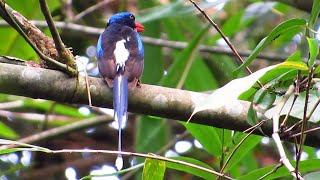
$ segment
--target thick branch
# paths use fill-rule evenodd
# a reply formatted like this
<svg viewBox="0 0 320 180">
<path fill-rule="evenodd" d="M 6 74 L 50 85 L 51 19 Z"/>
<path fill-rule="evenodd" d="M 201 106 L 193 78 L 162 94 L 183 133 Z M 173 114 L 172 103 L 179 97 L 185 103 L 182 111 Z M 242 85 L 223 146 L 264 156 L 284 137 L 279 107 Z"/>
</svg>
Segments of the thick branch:
<svg viewBox="0 0 320 180">
<path fill-rule="evenodd" d="M 80 76 L 77 85 L 77 78 L 71 78 L 67 75 L 57 71 L 39 68 L 0 63 L 0 93 L 24 96 L 28 97 L 45 99 L 74 104 L 85 104 L 88 102 L 86 93 L 86 89 L 84 77 Z M 186 121 L 192 113 L 196 102 L 200 99 L 208 98 L 208 94 L 175 89 L 151 85 L 142 84 L 141 88 L 135 88 L 135 90 L 129 92 L 129 111 L 136 113 L 151 115 L 166 118 Z M 247 111 L 249 107 L 249 102 L 239 101 L 237 106 L 233 105 L 212 110 L 208 110 L 197 113 L 190 122 L 213 126 L 221 128 L 243 131 L 251 126 L 246 123 Z M 112 90 L 107 87 L 101 78 L 96 78 L 90 77 L 89 79 L 93 105 L 96 106 L 112 108 Z M 320 146 L 320 142 L 315 133 L 307 136 L 306 144 L 313 146 Z M 264 132 L 270 135 L 272 131 L 271 122 L 262 128 Z M 261 132 L 254 132 L 258 134 Z"/>
</svg>

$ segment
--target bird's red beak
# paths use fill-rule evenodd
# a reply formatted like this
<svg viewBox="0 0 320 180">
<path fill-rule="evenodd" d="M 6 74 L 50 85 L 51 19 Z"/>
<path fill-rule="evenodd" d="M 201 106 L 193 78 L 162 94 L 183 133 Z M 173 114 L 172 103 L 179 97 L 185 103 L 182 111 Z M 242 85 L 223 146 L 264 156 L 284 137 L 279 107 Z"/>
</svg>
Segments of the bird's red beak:
<svg viewBox="0 0 320 180">
<path fill-rule="evenodd" d="M 139 23 L 135 22 L 135 24 L 137 32 L 143 32 L 144 30 L 144 26 Z"/>
</svg>

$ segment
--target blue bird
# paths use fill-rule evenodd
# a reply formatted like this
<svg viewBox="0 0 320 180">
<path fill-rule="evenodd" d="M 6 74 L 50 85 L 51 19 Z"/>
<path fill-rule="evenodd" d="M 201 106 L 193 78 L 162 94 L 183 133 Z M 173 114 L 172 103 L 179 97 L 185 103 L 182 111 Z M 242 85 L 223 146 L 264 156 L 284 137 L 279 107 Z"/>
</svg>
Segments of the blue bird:
<svg viewBox="0 0 320 180">
<path fill-rule="evenodd" d="M 137 86 L 139 86 L 141 76 L 143 71 L 144 49 L 142 41 L 138 33 L 143 31 L 144 27 L 135 21 L 135 16 L 128 12 L 122 12 L 112 15 L 110 18 L 106 28 L 99 38 L 97 45 L 97 55 L 99 72 L 110 88 L 113 88 L 113 96 L 114 118 L 118 125 L 119 134 L 118 137 L 118 150 L 121 151 L 121 131 L 122 123 L 127 121 L 128 94 L 128 89 L 133 89 Z M 122 155 L 119 154 L 116 161 L 116 166 L 118 170 L 122 169 L 123 163 Z"/>
</svg>

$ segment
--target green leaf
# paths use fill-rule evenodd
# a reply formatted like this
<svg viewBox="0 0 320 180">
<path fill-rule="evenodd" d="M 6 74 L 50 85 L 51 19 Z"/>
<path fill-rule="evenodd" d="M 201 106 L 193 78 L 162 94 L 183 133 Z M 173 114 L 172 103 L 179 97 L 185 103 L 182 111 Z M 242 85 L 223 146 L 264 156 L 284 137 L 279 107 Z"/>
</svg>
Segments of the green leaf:
<svg viewBox="0 0 320 180">
<path fill-rule="evenodd" d="M 180 53 L 179 54 L 170 67 L 168 71 L 167 75 L 163 76 L 159 84 L 163 86 L 172 87 L 176 87 L 179 82 L 181 82 L 181 79 L 186 78 L 187 74 L 189 71 L 193 62 L 195 59 L 198 52 L 198 46 L 199 46 L 206 35 L 208 30 L 211 26 L 208 24 L 194 37 L 186 48 Z"/>
<path fill-rule="evenodd" d="M 144 62 L 144 70 L 142 78 L 142 82 L 144 83 L 151 84 L 157 84 L 163 75 L 164 71 L 164 62 L 162 58 L 163 58 L 162 51 L 161 47 L 156 46 L 144 43 L 144 53 L 145 51 L 144 57 L 145 61 Z M 143 24 L 146 30 L 146 31 L 142 32 L 141 35 L 156 38 L 160 38 L 161 34 L 163 33 L 162 28 L 162 24 L 158 21 L 152 21 L 154 22 L 149 22 Z M 137 4 L 139 9 L 149 9 L 154 7 L 158 4 L 156 2 L 152 1 L 139 0 Z M 141 23 L 143 23 L 144 22 L 140 21 L 139 16 L 136 16 L 137 21 Z"/>
<path fill-rule="evenodd" d="M 24 100 L 24 108 L 33 108 L 40 111 L 47 112 L 51 112 L 57 114 L 74 117 L 85 118 L 91 117 L 95 116 L 93 114 L 85 115 L 84 115 L 79 112 L 79 108 L 73 107 L 70 105 L 66 105 L 60 104 L 56 102 L 47 100 L 40 100 L 42 101 L 31 99 L 32 98 L 28 98 Z"/>
<path fill-rule="evenodd" d="M 12 148 L 10 149 L 1 149 L 0 151 L 0 155 L 7 154 L 15 152 L 19 152 L 23 150 L 20 148 Z"/>
<path fill-rule="evenodd" d="M 258 144 L 262 138 L 261 136 L 254 135 L 250 135 L 241 145 L 235 152 L 233 155 L 231 154 L 232 152 L 235 147 L 236 149 L 236 145 L 232 145 L 234 146 L 230 147 L 229 152 L 227 155 L 228 158 L 231 155 L 233 156 L 232 157 L 230 161 L 226 167 L 224 171 L 224 172 L 228 172 L 231 169 L 241 161 L 242 161 L 244 157 L 246 157 L 247 154 L 252 152 L 252 151 Z M 236 143 L 237 144 L 247 135 L 239 132 L 235 135 L 234 140 Z"/>
<path fill-rule="evenodd" d="M 166 163 L 164 161 L 152 159 L 147 158 L 145 161 L 144 166 L 142 177 L 142 180 L 162 180 L 164 177 L 165 172 L 166 168 Z"/>
<path fill-rule="evenodd" d="M 219 136 L 217 132 L 217 128 L 214 128 L 214 127 L 197 124 L 191 123 L 179 122 L 184 125 L 188 131 L 192 134 L 193 137 L 199 141 L 201 145 L 205 148 L 207 152 L 214 156 L 220 156 L 222 152 L 221 151 L 222 148 L 221 147 L 222 145 Z"/>
<path fill-rule="evenodd" d="M 276 97 L 275 93 L 270 93 L 267 89 L 263 88 L 261 88 L 254 96 L 253 102 L 255 107 L 260 109 L 261 110 L 265 111 L 269 109 L 273 104 L 276 98 Z"/>
<path fill-rule="evenodd" d="M 247 116 L 247 120 L 248 124 L 250 124 L 252 126 L 258 123 L 259 121 L 258 116 L 257 118 L 257 113 L 253 108 L 253 103 L 251 103 L 249 108 Z"/>
<path fill-rule="evenodd" d="M 307 74 L 308 70 L 307 66 L 304 62 L 300 62 L 300 60 L 294 60 L 297 54 L 295 53 L 294 55 L 289 57 L 288 60 L 273 67 L 271 70 L 267 71 L 264 75 L 259 78 L 259 81 L 263 84 L 267 84 L 268 82 L 272 82 L 272 83 L 267 85 L 272 87 L 273 85 L 274 84 L 281 80 L 285 80 L 292 79 L 296 77 L 296 72 L 297 70 L 301 70 L 303 74 Z M 250 99 L 257 91 L 257 87 L 260 87 L 256 84 L 255 84 L 247 90 L 240 94 L 239 97 L 240 100 L 245 100 L 250 101 Z"/>
<path fill-rule="evenodd" d="M 319 48 L 318 41 L 316 38 L 307 38 L 308 43 L 309 47 L 309 54 L 310 52 L 309 57 L 308 66 L 311 68 L 313 66 L 319 52 Z"/>
<path fill-rule="evenodd" d="M 148 116 L 143 116 L 142 118 L 138 120 L 136 128 L 137 129 L 136 134 L 135 141 L 136 139 L 135 146 L 135 150 L 136 152 L 145 153 L 151 153 L 149 152 L 155 153 L 167 143 L 168 139 L 168 125 L 166 120 L 154 117 Z M 142 159 L 138 158 L 138 162 L 143 162 Z"/>
<path fill-rule="evenodd" d="M 227 19 L 225 23 L 222 25 L 221 29 L 225 36 L 229 37 L 232 36 L 237 33 L 243 28 L 249 25 L 256 17 L 257 16 L 253 16 L 251 17 L 246 19 L 244 18 L 245 14 L 245 12 L 244 10 L 240 10 L 240 11 L 236 13 Z M 217 34 L 210 38 L 208 43 L 210 44 L 214 44 L 218 39 L 222 38 L 220 34 L 218 32 Z"/>
<path fill-rule="evenodd" d="M 319 77 L 320 69 L 320 65 L 318 65 L 315 70 L 314 73 L 317 77 Z"/>
<path fill-rule="evenodd" d="M 314 172 L 310 173 L 304 176 L 303 179 L 306 180 L 319 180 L 320 178 L 320 172 Z"/>
<path fill-rule="evenodd" d="M 213 74 L 210 70 L 208 66 L 204 61 L 203 59 L 199 58 L 197 58 L 192 65 L 192 66 L 189 73 L 188 74 L 185 83 L 184 88 L 191 91 L 206 91 L 218 88 L 219 86 L 219 84 Z"/>
<path fill-rule="evenodd" d="M 135 127 L 134 148 L 136 152 L 144 152 L 142 153 L 157 152 L 166 144 L 171 133 L 168 129 L 168 125 L 164 119 L 148 116 L 142 116 L 137 122 Z M 144 60 L 144 70 L 142 78 L 142 82 L 150 84 L 157 84 L 163 76 L 164 70 L 164 62 L 161 47 L 148 44 L 144 44 L 144 49 L 145 53 Z M 163 32 L 162 27 L 161 21 L 151 21 L 143 24 L 146 30 L 141 34 L 149 37 L 159 38 Z M 154 1 L 150 1 L 140 0 L 138 2 L 139 9 L 149 9 L 155 7 L 158 3 Z M 138 22 L 143 23 L 141 16 L 136 16 Z M 142 162 L 145 160 L 141 158 L 137 158 L 137 162 Z M 139 173 L 135 179 L 141 179 L 141 173 Z"/>
<path fill-rule="evenodd" d="M 184 165 L 170 162 L 166 162 L 166 167 L 177 170 L 192 174 L 199 177 L 206 179 L 211 180 L 216 178 L 216 175 L 213 174 L 202 170 L 197 169 Z M 178 160 L 186 162 L 200 166 L 206 168 L 210 170 L 214 170 L 210 166 L 198 160 L 191 158 L 187 157 L 183 157 L 179 156 L 181 157 L 174 157 L 170 159 L 173 159 Z"/>
<path fill-rule="evenodd" d="M 242 65 L 233 72 L 234 77 L 237 77 L 241 70 L 250 64 L 256 57 L 265 46 L 269 43 L 274 40 L 279 36 L 281 35 L 285 35 L 291 31 L 295 30 L 298 28 L 302 28 L 306 26 L 306 20 L 304 19 L 291 19 L 282 23 L 273 29 L 268 36 L 261 40 L 260 42 L 253 51 L 252 53 Z"/>
<path fill-rule="evenodd" d="M 15 139 L 19 138 L 19 135 L 13 130 L 2 122 L 0 120 L 0 136 L 3 137 L 11 139 Z"/>
<path fill-rule="evenodd" d="M 303 119 L 304 110 L 306 93 L 305 92 L 301 92 L 294 103 L 294 105 L 291 112 L 290 111 L 290 116 L 293 117 L 300 119 Z M 311 90 L 309 94 L 309 96 L 307 114 L 310 113 L 310 112 L 315 105 L 317 105 L 317 100 L 318 102 L 319 98 L 316 94 L 317 93 L 315 90 Z M 280 115 L 284 115 L 288 114 L 293 102 L 294 96 L 293 94 L 287 101 L 282 110 L 280 114 Z M 320 120 L 320 106 L 318 105 L 308 121 L 311 122 L 318 123 Z M 273 107 L 265 113 L 266 117 L 271 118 L 275 112 L 277 108 Z"/>
<path fill-rule="evenodd" d="M 217 109 L 226 106 L 240 108 L 236 106 L 241 106 L 241 103 L 238 102 L 238 98 L 240 94 L 246 91 L 255 84 L 257 80 L 267 72 L 277 66 L 271 66 L 263 69 L 261 69 L 246 77 L 233 80 L 224 86 L 214 91 L 208 98 L 204 99 L 196 99 L 195 103 L 195 107 L 192 114 L 189 118 L 190 120 L 193 115 L 194 115 L 199 112 L 208 109 Z"/>
<path fill-rule="evenodd" d="M 315 92 L 316 96 L 320 97 L 320 82 L 316 82 L 313 86 L 313 89 L 315 89 L 316 93 Z"/>
<path fill-rule="evenodd" d="M 23 59 L 28 59 L 37 60 L 38 58 L 36 54 L 32 48 L 30 46 L 12 27 L 1 27 L 0 30 L 0 34 L 5 34 L 5 36 L 0 36 L 0 42 L 7 42 L 1 44 L 0 53 L 2 55 L 6 55 L 16 57 Z M 44 18 L 42 13 L 40 9 L 39 1 L 37 0 L 21 1 L 18 2 L 14 0 L 6 0 L 6 3 L 25 17 L 30 20 L 43 20 Z M 61 4 L 58 1 L 54 0 L 52 1 L 48 1 L 48 6 L 50 7 L 50 11 L 56 8 Z"/>
<path fill-rule="evenodd" d="M 320 1 L 315 0 L 314 2 L 313 0 L 313 7 L 312 5 L 311 15 L 308 22 L 308 27 L 312 29 L 314 29 L 314 24 L 315 22 L 318 18 L 320 11 Z M 309 36 L 312 38 L 314 37 L 314 33 L 311 34 L 313 35 Z"/>
<path fill-rule="evenodd" d="M 299 172 L 302 173 L 310 171 L 320 170 L 320 160 L 318 159 L 310 159 L 308 160 L 300 161 L 299 165 Z M 239 180 L 259 179 L 261 177 L 273 170 L 275 166 L 268 166 L 270 167 L 261 168 L 248 173 L 242 176 L 237 178 Z M 275 172 L 264 178 L 264 180 L 279 179 L 290 175 L 290 173 L 286 167 L 284 166 L 282 166 Z M 295 164 L 295 162 L 290 160 L 291 164 Z"/>
<path fill-rule="evenodd" d="M 300 51 L 296 51 L 288 57 L 285 61 L 294 61 L 303 62 L 301 56 L 301 52 Z"/>
</svg>

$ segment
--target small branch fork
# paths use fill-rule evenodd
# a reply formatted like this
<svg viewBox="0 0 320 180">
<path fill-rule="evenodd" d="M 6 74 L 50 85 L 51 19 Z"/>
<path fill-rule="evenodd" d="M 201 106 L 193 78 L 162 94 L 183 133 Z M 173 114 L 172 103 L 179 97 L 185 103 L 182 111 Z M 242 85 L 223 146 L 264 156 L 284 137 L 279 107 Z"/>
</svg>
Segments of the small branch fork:
<svg viewBox="0 0 320 180">
<path fill-rule="evenodd" d="M 276 108 L 276 112 L 274 114 L 272 118 L 273 122 L 273 132 L 272 137 L 274 140 L 276 144 L 277 148 L 279 152 L 280 158 L 280 163 L 282 164 L 288 169 L 292 176 L 293 176 L 299 179 L 302 179 L 302 177 L 299 172 L 296 173 L 295 169 L 291 164 L 288 158 L 287 157 L 279 135 L 279 128 L 280 114 L 284 106 L 288 100 L 291 95 L 295 92 L 295 87 L 294 85 L 290 85 L 284 96 L 282 97 L 281 101 L 277 104 Z"/>
<path fill-rule="evenodd" d="M 43 15 L 44 15 L 55 44 L 55 46 L 59 54 L 59 57 L 60 61 L 64 60 L 67 65 L 75 69 L 76 69 L 76 66 L 75 59 L 72 53 L 67 49 L 66 49 L 56 28 L 47 4 L 46 0 L 39 0 L 40 5 Z"/>
<path fill-rule="evenodd" d="M 55 45 L 51 43 L 51 39 L 47 37 L 38 29 L 35 26 L 28 22 L 26 18 L 6 4 L 3 0 L 0 0 L 0 16 L 10 24 L 27 42 L 34 50 L 40 58 L 45 61 L 50 63 L 57 69 L 63 70 L 72 76 L 77 76 L 78 72 L 75 66 L 71 66 L 67 64 L 67 65 L 56 60 L 54 55 L 56 52 Z M 70 59 L 74 56 L 69 56 Z M 50 53 L 44 53 L 49 52 Z"/>
<path fill-rule="evenodd" d="M 297 152 L 296 159 L 296 174 L 298 174 L 299 164 L 300 159 L 301 157 L 304 141 L 305 140 L 304 136 L 304 132 L 305 132 L 308 119 L 307 110 L 308 110 L 309 94 L 311 83 L 313 75 L 314 68 L 312 68 L 312 69 L 309 73 L 309 75 L 307 79 L 308 80 L 307 82 L 306 93 L 304 109 L 303 118 L 302 120 L 301 133 L 299 145 L 299 149 L 295 152 Z"/>
</svg>

